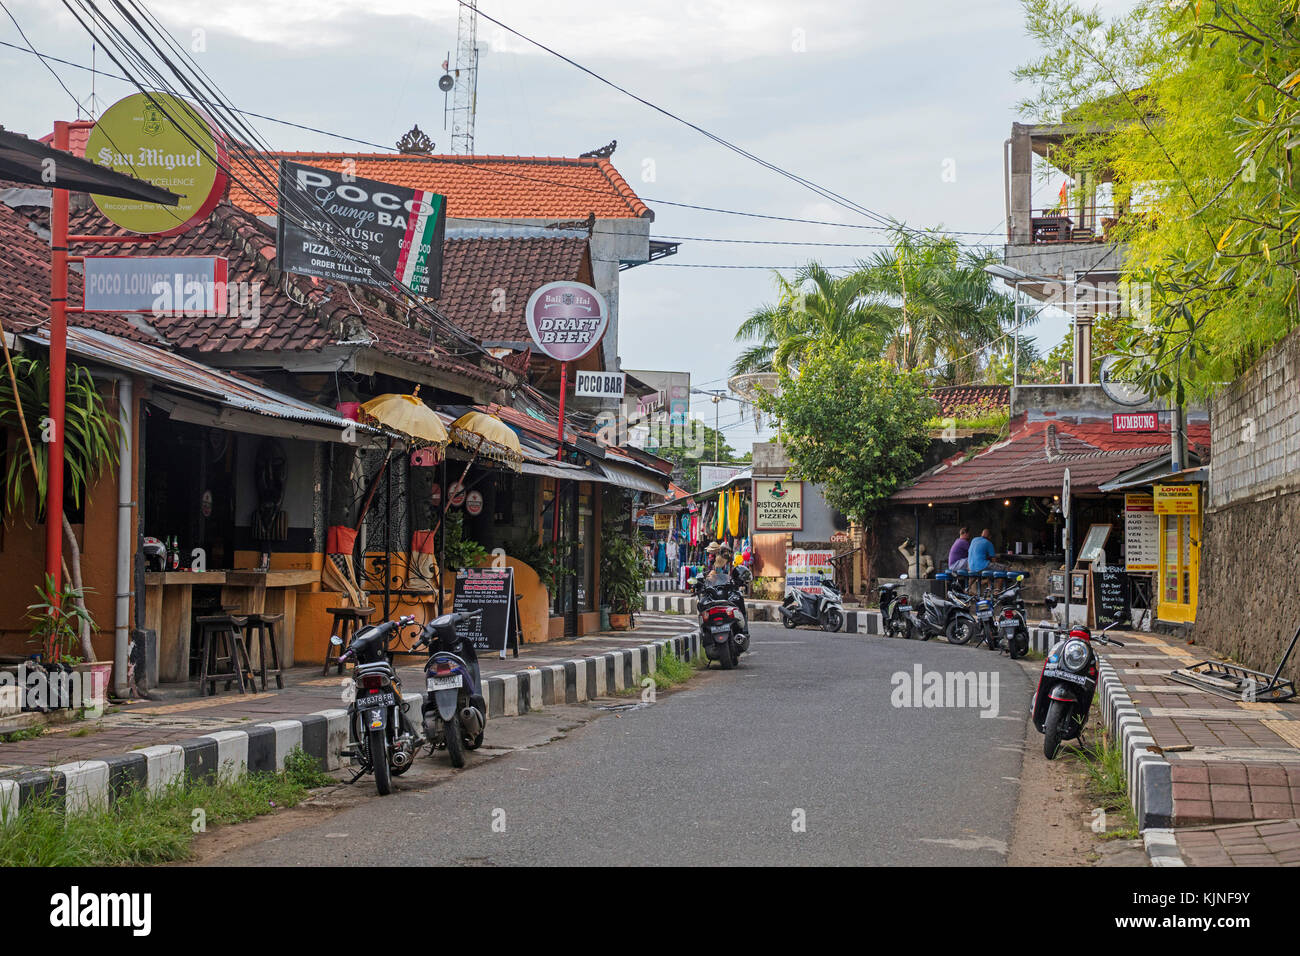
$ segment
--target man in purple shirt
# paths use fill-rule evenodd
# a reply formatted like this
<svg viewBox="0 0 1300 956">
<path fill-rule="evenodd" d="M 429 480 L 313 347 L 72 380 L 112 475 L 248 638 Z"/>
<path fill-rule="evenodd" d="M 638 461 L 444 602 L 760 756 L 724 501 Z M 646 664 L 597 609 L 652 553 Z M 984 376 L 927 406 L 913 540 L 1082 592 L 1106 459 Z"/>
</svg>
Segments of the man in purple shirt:
<svg viewBox="0 0 1300 956">
<path fill-rule="evenodd" d="M 961 570 L 965 568 L 969 552 L 971 536 L 968 527 L 961 527 L 957 538 L 953 543 L 948 554 L 948 570 Z"/>
</svg>

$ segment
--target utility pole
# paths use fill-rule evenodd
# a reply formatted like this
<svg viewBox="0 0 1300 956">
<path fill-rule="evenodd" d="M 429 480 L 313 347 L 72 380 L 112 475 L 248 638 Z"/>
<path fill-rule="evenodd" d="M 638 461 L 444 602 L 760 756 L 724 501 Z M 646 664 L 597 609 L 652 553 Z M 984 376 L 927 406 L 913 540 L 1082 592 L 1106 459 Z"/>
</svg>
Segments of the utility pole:
<svg viewBox="0 0 1300 956">
<path fill-rule="evenodd" d="M 712 396 L 712 401 L 715 407 L 715 454 L 714 461 L 716 464 L 719 460 L 720 448 L 719 443 L 720 435 L 719 428 L 720 420 L 719 416 L 720 404 L 722 397 L 716 394 Z"/>
</svg>

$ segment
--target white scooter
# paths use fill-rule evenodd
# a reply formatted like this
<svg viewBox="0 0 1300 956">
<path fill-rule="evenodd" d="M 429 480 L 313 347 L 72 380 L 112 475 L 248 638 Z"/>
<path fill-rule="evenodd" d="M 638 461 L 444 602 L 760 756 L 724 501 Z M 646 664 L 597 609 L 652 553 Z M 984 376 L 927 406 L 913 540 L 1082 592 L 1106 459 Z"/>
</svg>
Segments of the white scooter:
<svg viewBox="0 0 1300 956">
<path fill-rule="evenodd" d="M 842 594 L 830 577 L 823 577 L 820 585 L 809 587 L 787 587 L 783 602 L 779 609 L 783 625 L 789 629 L 802 625 L 818 626 L 828 632 L 838 632 L 843 625 Z"/>
</svg>

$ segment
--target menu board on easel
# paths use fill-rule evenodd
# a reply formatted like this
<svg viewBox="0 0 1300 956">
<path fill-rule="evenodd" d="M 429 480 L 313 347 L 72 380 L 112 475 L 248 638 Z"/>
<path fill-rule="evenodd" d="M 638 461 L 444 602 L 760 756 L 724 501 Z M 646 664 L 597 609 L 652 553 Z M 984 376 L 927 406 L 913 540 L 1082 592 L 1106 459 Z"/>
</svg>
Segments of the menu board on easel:
<svg viewBox="0 0 1300 956">
<path fill-rule="evenodd" d="M 1112 528 L 1111 524 L 1091 524 L 1082 545 L 1079 549 L 1076 566 L 1083 564 L 1096 565 L 1102 568 L 1105 564 L 1105 545 Z"/>
<path fill-rule="evenodd" d="M 501 658 L 505 658 L 507 649 L 513 644 L 514 657 L 519 655 L 513 568 L 463 568 L 456 572 L 453 608 L 456 612 L 482 610 L 482 616 L 463 621 L 457 628 L 458 637 L 471 641 L 476 651 L 498 651 Z"/>
</svg>

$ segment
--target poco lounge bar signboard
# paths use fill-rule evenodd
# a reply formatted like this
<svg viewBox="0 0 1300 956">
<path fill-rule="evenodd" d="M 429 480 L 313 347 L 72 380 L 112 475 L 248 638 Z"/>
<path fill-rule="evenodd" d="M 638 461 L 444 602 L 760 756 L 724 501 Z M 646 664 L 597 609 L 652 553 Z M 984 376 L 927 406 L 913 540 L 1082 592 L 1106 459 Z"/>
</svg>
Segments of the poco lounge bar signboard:
<svg viewBox="0 0 1300 956">
<path fill-rule="evenodd" d="M 183 197 L 177 206 L 93 194 L 93 201 L 106 218 L 123 229 L 136 234 L 167 236 L 181 233 L 209 216 L 226 189 L 228 160 L 224 136 L 204 113 L 184 100 L 164 93 L 137 93 L 118 101 L 104 112 L 89 133 L 84 156 L 91 161 L 124 174 L 140 178 Z"/>
<path fill-rule="evenodd" d="M 389 289 L 392 275 L 417 295 L 438 298 L 441 292 L 442 254 L 447 208 L 445 195 L 365 179 L 340 171 L 327 170 L 281 160 L 277 224 L 277 251 L 283 268 L 288 272 Z"/>
<path fill-rule="evenodd" d="M 755 479 L 753 496 L 754 506 L 754 531 L 802 531 L 802 481 Z"/>
</svg>

